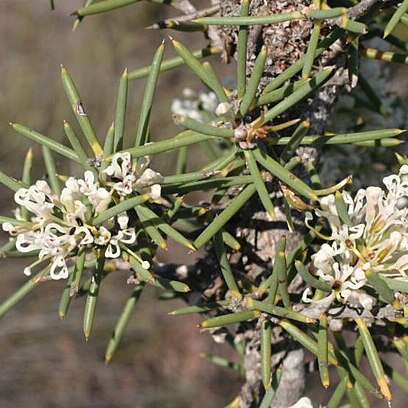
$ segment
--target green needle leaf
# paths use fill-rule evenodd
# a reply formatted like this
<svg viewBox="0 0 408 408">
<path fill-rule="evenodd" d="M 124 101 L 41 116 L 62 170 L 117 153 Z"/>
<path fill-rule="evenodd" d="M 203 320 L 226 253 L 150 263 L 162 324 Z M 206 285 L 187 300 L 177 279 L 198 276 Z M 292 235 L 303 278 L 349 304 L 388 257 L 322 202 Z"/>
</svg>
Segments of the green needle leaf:
<svg viewBox="0 0 408 408">
<path fill-rule="evenodd" d="M 118 92 L 116 109 L 114 133 L 113 152 L 117 152 L 123 148 L 123 142 L 125 125 L 126 113 L 128 90 L 128 76 L 127 69 L 125 69 L 120 80 Z M 104 154 L 106 154 L 105 149 L 104 150 Z"/>
<path fill-rule="evenodd" d="M 175 20 L 171 19 L 166 19 L 145 28 L 154 30 L 161 29 L 171 29 L 177 31 L 186 32 L 205 31 L 209 28 L 205 25 L 204 25 L 190 21 Z"/>
<path fill-rule="evenodd" d="M 327 404 L 327 408 L 337 408 L 339 407 L 345 393 L 347 389 L 347 387 L 349 380 L 348 376 L 343 377 L 332 394 Z"/>
<path fill-rule="evenodd" d="M 387 24 L 384 30 L 384 38 L 386 37 L 393 32 L 398 23 L 406 12 L 408 11 L 408 0 L 404 0 L 400 6 L 397 9 Z"/>
<path fill-rule="evenodd" d="M 15 249 L 16 238 L 12 238 L 14 239 L 11 239 L 3 245 L 0 248 L 0 258 L 4 258 L 8 256 L 8 253 L 14 249 Z"/>
<path fill-rule="evenodd" d="M 267 56 L 267 47 L 263 46 L 260 52 L 255 61 L 253 70 L 245 91 L 240 107 L 240 113 L 243 118 L 250 108 L 255 98 L 256 94 L 264 69 Z"/>
<path fill-rule="evenodd" d="M 287 332 L 297 341 L 314 355 L 317 356 L 318 352 L 317 342 L 311 338 L 305 333 L 296 327 L 296 326 L 285 319 L 282 319 L 278 324 Z"/>
<path fill-rule="evenodd" d="M 84 164 L 86 163 L 88 159 L 88 155 L 82 145 L 79 139 L 75 133 L 72 127 L 68 122 L 64 120 L 63 125 L 64 123 L 64 130 L 67 137 L 70 143 L 78 158 L 80 163 Z"/>
<path fill-rule="evenodd" d="M 408 64 L 408 55 L 404 54 L 401 54 L 390 51 L 382 51 L 377 49 L 371 48 L 367 48 L 360 51 L 360 55 L 370 59 L 374 59 L 386 62 Z"/>
<path fill-rule="evenodd" d="M 143 146 L 139 146 L 124 150 L 124 152 L 128 152 L 135 158 L 147 155 L 152 155 L 163 152 L 168 152 L 172 150 L 176 150 L 183 146 L 187 146 L 207 141 L 212 139 L 215 137 L 196 133 L 192 131 L 185 131 L 180 134 L 180 136 L 167 139 L 161 141 L 148 144 Z"/>
<path fill-rule="evenodd" d="M 78 16 L 75 20 L 74 22 L 72 31 L 75 31 L 77 29 L 83 18 L 83 17 Z M 93 4 L 95 0 L 86 0 L 83 8 L 85 8 Z"/>
<path fill-rule="evenodd" d="M 237 251 L 240 250 L 241 246 L 241 244 L 228 232 L 224 230 L 222 232 L 222 239 L 224 243 L 232 249 Z"/>
<path fill-rule="evenodd" d="M 105 362 L 107 363 L 111 361 L 122 339 L 124 333 L 127 327 L 135 308 L 141 294 L 144 288 L 144 284 L 140 284 L 135 287 L 130 297 L 126 302 L 113 331 L 112 336 L 108 344 L 105 354 Z"/>
<path fill-rule="evenodd" d="M 345 202 L 342 194 L 340 191 L 336 191 L 335 196 L 335 205 L 337 212 L 338 215 L 342 222 L 344 223 L 348 226 L 352 226 L 352 222 L 348 213 L 347 206 Z"/>
<path fill-rule="evenodd" d="M 22 182 L 30 187 L 31 183 L 31 179 L 32 159 L 33 155 L 31 147 L 27 152 L 25 158 L 23 167 L 22 178 Z M 24 220 L 28 220 L 29 218 L 29 213 L 28 209 L 24 206 L 20 206 L 20 209 L 21 215 Z"/>
<path fill-rule="evenodd" d="M 85 306 L 83 322 L 83 329 L 86 341 L 88 341 L 92 330 L 97 304 L 100 286 L 102 278 L 105 263 L 105 259 L 104 254 L 100 253 L 97 260 L 97 264 L 93 272 Z"/>
<path fill-rule="evenodd" d="M 147 141 L 149 124 L 152 106 L 159 75 L 160 71 L 160 66 L 162 61 L 164 50 L 164 42 L 162 42 L 156 51 L 152 61 L 151 68 L 146 84 L 139 120 L 138 126 L 136 134 L 135 146 L 144 145 Z"/>
<path fill-rule="evenodd" d="M 71 149 L 65 146 L 60 143 L 53 140 L 20 124 L 10 123 L 10 126 L 19 133 L 27 138 L 47 147 L 52 150 L 61 155 L 71 160 L 76 162 L 80 162 L 80 161 L 76 153 Z"/>
<path fill-rule="evenodd" d="M 285 252 L 286 244 L 286 239 L 282 236 L 278 242 L 277 247 L 277 252 L 274 265 L 273 272 L 277 274 L 277 277 L 279 285 L 279 290 L 283 303 L 286 308 L 289 308 L 291 305 L 290 297 L 288 291 L 288 285 L 287 268 Z M 274 294 L 274 290 L 271 286 L 268 297 L 272 304 L 272 298 Z M 276 292 L 273 300 L 273 304 L 276 300 Z M 274 276 L 273 280 L 277 279 Z"/>
<path fill-rule="evenodd" d="M 160 72 L 164 72 L 178 67 L 184 65 L 185 63 L 184 59 L 180 57 L 173 58 L 162 61 L 160 68 Z M 210 48 L 205 48 L 193 51 L 192 54 L 196 59 L 201 59 L 209 56 L 221 54 L 222 50 L 221 48 L 214 47 Z M 148 76 L 151 69 L 150 65 L 130 72 L 128 76 L 128 80 L 135 80 L 143 78 Z"/>
<path fill-rule="evenodd" d="M 398 371 L 388 365 L 384 362 L 383 361 L 384 370 L 388 377 L 393 381 L 406 393 L 408 392 L 408 380 L 405 376 L 401 375 Z"/>
<path fill-rule="evenodd" d="M 304 85 L 308 82 L 308 79 L 301 79 L 294 82 L 283 86 L 280 88 L 268 93 L 264 93 L 257 98 L 256 105 L 258 107 L 276 102 L 277 102 L 285 98 Z"/>
<path fill-rule="evenodd" d="M 185 293 L 190 291 L 189 286 L 184 283 L 177 281 L 154 276 L 146 269 L 143 266 L 139 261 L 137 256 L 129 249 L 124 246 L 121 247 L 127 252 L 121 254 L 127 262 L 128 261 L 136 272 L 137 278 L 153 286 L 158 287 L 162 289 L 175 291 L 176 292 Z"/>
<path fill-rule="evenodd" d="M 376 139 L 388 138 L 400 135 L 407 130 L 395 129 L 381 129 L 379 130 L 369 131 L 345 134 L 333 134 L 321 136 L 315 136 L 315 135 L 303 137 L 300 143 L 302 145 L 346 144 L 352 143 L 354 144 L 364 142 L 378 140 Z M 291 138 L 289 137 L 284 137 L 274 140 L 273 138 L 267 141 L 272 145 L 285 145 L 289 143 Z"/>
<path fill-rule="evenodd" d="M 317 198 L 316 194 L 313 191 L 310 187 L 276 161 L 270 157 L 264 152 L 256 148 L 253 152 L 254 156 L 258 163 L 262 165 L 266 169 L 273 175 L 289 186 L 291 189 L 303 196 L 313 200 Z"/>
<path fill-rule="evenodd" d="M 194 247 L 198 249 L 205 245 L 226 223 L 231 219 L 252 196 L 256 192 L 256 187 L 253 185 L 249 185 L 237 196 L 233 199 L 225 209 L 217 216 L 214 219 L 197 238 L 193 243 Z"/>
<path fill-rule="evenodd" d="M 260 344 L 261 354 L 261 376 L 263 385 L 266 391 L 270 388 L 271 374 L 271 322 L 268 320 L 263 320 L 261 324 Z"/>
<path fill-rule="evenodd" d="M 277 369 L 274 374 L 273 374 L 270 388 L 267 390 L 263 398 L 259 408 L 269 408 L 273 406 L 273 401 L 281 379 L 282 374 L 281 369 Z"/>
<path fill-rule="evenodd" d="M 214 303 L 210 303 L 203 305 L 189 306 L 174 310 L 168 314 L 176 316 L 188 314 L 197 313 L 207 312 L 220 307 L 228 306 L 231 302 L 230 300 L 223 300 L 225 301 L 221 301 Z"/>
<path fill-rule="evenodd" d="M 229 100 L 224 88 L 218 78 L 214 70 L 211 65 L 208 61 L 204 61 L 202 65 L 207 75 L 208 80 L 210 85 L 210 87 L 214 92 L 218 98 L 219 102 L 229 102 Z"/>
<path fill-rule="evenodd" d="M 313 28 L 308 46 L 302 71 L 302 78 L 306 79 L 309 78 L 312 68 L 317 48 L 320 35 L 321 23 L 320 21 L 316 21 Z"/>
<path fill-rule="evenodd" d="M 367 279 L 369 283 L 380 296 L 384 301 L 390 304 L 395 300 L 393 291 L 389 288 L 384 280 L 377 273 L 370 269 L 365 272 Z"/>
<path fill-rule="evenodd" d="M 246 306 L 251 310 L 258 310 L 272 315 L 290 319 L 304 323 L 314 323 L 315 319 L 311 318 L 300 313 L 290 309 L 272 305 L 267 303 L 255 300 L 249 297 L 246 301 Z"/>
<path fill-rule="evenodd" d="M 179 55 L 189 67 L 200 79 L 209 89 L 213 90 L 218 97 L 222 96 L 222 94 L 225 94 L 224 90 L 221 91 L 219 87 L 219 81 L 214 81 L 214 75 L 209 74 L 207 70 L 203 66 L 200 62 L 186 47 L 176 40 L 172 39 L 172 43 L 176 51 Z"/>
<path fill-rule="evenodd" d="M 382 394 L 388 401 L 392 401 L 392 396 L 387 382 L 382 364 L 375 345 L 370 333 L 365 322 L 362 318 L 356 318 L 355 321 L 358 327 L 369 362 L 372 369 L 378 385 Z"/>
<path fill-rule="evenodd" d="M 7 313 L 18 303 L 26 296 L 34 290 L 38 285 L 41 281 L 44 276 L 48 273 L 48 268 L 46 268 L 38 273 L 24 284 L 16 291 L 3 302 L 0 305 L 0 319 Z"/>
<path fill-rule="evenodd" d="M 347 31 L 357 34 L 366 34 L 368 31 L 368 27 L 363 23 L 353 20 L 349 19 L 346 15 L 342 20 L 340 26 L 342 28 Z"/>
<path fill-rule="evenodd" d="M 214 317 L 203 321 L 198 326 L 203 329 L 207 328 L 211 328 L 224 326 L 238 323 L 255 319 L 259 317 L 261 313 L 258 311 L 243 311 Z"/>
<path fill-rule="evenodd" d="M 330 380 L 328 368 L 328 343 L 327 320 L 327 316 L 323 313 L 320 318 L 320 321 L 318 335 L 318 364 L 320 375 L 321 382 L 324 387 L 328 388 L 330 384 Z"/>
<path fill-rule="evenodd" d="M 264 117 L 264 123 L 271 121 L 275 118 L 289 109 L 307 96 L 312 92 L 322 86 L 330 77 L 334 72 L 335 67 L 326 67 L 321 71 L 312 79 L 275 106 L 269 110 L 265 112 Z"/>
<path fill-rule="evenodd" d="M 276 297 L 278 289 L 279 283 L 279 278 L 282 274 L 281 270 L 282 268 L 286 269 L 286 260 L 285 254 L 286 242 L 286 237 L 282 235 L 276 243 L 274 263 L 272 273 L 259 287 L 258 290 L 262 294 L 269 286 L 269 291 L 267 301 L 267 303 L 274 305 L 276 302 Z M 286 276 L 286 270 L 282 271 Z"/>
<path fill-rule="evenodd" d="M 357 142 L 353 144 L 364 147 L 395 147 L 400 145 L 406 142 L 401 140 L 393 138 L 386 138 L 382 139 L 378 139 L 376 140 Z"/>
<path fill-rule="evenodd" d="M 150 196 L 147 194 L 142 195 L 130 198 L 106 210 L 97 216 L 92 220 L 92 225 L 97 226 L 114 217 L 121 213 L 131 209 L 149 200 Z"/>
<path fill-rule="evenodd" d="M 165 239 L 163 238 L 158 229 L 154 224 L 154 220 L 156 217 L 152 218 L 152 214 L 147 214 L 142 210 L 140 210 L 141 205 L 134 208 L 146 232 L 150 237 L 160 248 L 165 249 L 167 248 L 167 244 Z"/>
<path fill-rule="evenodd" d="M 237 61 L 237 80 L 238 98 L 242 99 L 245 93 L 246 85 L 246 70 L 247 52 L 248 32 L 249 26 L 240 26 L 239 28 L 237 46 L 237 52 L 238 56 Z M 250 0 L 242 0 L 241 3 L 240 17 L 247 17 L 249 14 L 249 10 Z"/>
<path fill-rule="evenodd" d="M 291 157 L 295 155 L 297 149 L 306 135 L 309 130 L 310 126 L 310 121 L 302 121 L 299 125 L 291 137 L 288 143 L 285 147 L 281 155 L 280 160 L 281 164 L 286 163 Z"/>
<path fill-rule="evenodd" d="M 220 269 L 228 288 L 230 291 L 232 296 L 238 299 L 242 299 L 242 296 L 240 292 L 228 259 L 223 240 L 221 231 L 218 231 L 213 238 L 214 246 Z"/>
<path fill-rule="evenodd" d="M 252 184 L 253 180 L 252 176 L 234 176 L 236 177 L 215 178 L 187 183 L 175 184 L 163 186 L 162 193 L 169 194 L 187 194 L 188 192 L 200 190 L 221 189 L 227 188 L 232 186 L 239 185 Z"/>
<path fill-rule="evenodd" d="M 13 225 L 17 225 L 28 226 L 30 223 L 28 221 L 22 220 L 18 220 L 14 218 L 4 216 L 0 216 L 0 223 L 8 222 L 12 224 Z"/>
<path fill-rule="evenodd" d="M 316 279 L 300 261 L 295 261 L 295 267 L 298 272 L 306 283 L 307 283 L 312 287 L 321 290 L 325 292 L 331 292 L 332 288 L 327 282 Z"/>
<path fill-rule="evenodd" d="M 60 319 L 64 319 L 67 316 L 70 303 L 72 298 L 71 291 L 71 287 L 75 274 L 74 268 L 70 268 L 70 273 L 68 278 L 65 284 L 65 287 L 61 296 L 60 302 L 59 305 L 59 311 L 58 311 Z"/>
<path fill-rule="evenodd" d="M 258 193 L 260 199 L 267 213 L 268 213 L 272 220 L 275 219 L 275 215 L 274 206 L 269 195 L 269 193 L 266 187 L 261 174 L 258 168 L 258 165 L 255 159 L 251 150 L 245 150 L 244 153 L 246 161 Z"/>
<path fill-rule="evenodd" d="M 114 149 L 114 142 L 115 128 L 114 121 L 108 129 L 104 144 L 103 150 L 103 154 L 105 158 L 112 154 Z"/>
<path fill-rule="evenodd" d="M 390 289 L 404 293 L 408 293 L 408 282 L 400 280 L 389 278 L 383 275 L 380 275 L 380 277 L 387 285 Z"/>
<path fill-rule="evenodd" d="M 29 148 L 26 154 L 23 167 L 22 178 L 22 182 L 27 185 L 31 185 L 31 175 L 32 163 L 33 155 L 32 148 Z"/>
<path fill-rule="evenodd" d="M 187 169 L 187 162 L 188 148 L 189 147 L 185 146 L 180 148 L 178 153 L 175 173 L 176 175 L 180 175 L 186 173 Z"/>
<path fill-rule="evenodd" d="M 72 14 L 82 17 L 96 14 L 106 12 L 125 6 L 126 6 L 137 2 L 141 0 L 105 0 L 94 4 L 88 5 L 77 10 Z"/>
<path fill-rule="evenodd" d="M 0 183 L 7 187 L 11 190 L 15 192 L 22 188 L 29 187 L 26 185 L 22 182 L 20 182 L 13 178 L 0 171 Z"/>
<path fill-rule="evenodd" d="M 302 19 L 304 18 L 301 13 L 296 11 L 296 12 L 276 14 L 272 15 L 258 16 L 228 17 L 230 16 L 216 17 L 208 17 L 198 18 L 193 20 L 194 22 L 203 24 L 212 25 L 233 25 L 242 26 L 265 25 L 277 24 L 279 23 Z"/>
<path fill-rule="evenodd" d="M 140 214 L 149 219 L 149 221 L 159 229 L 166 234 L 175 241 L 186 247 L 192 251 L 195 251 L 195 246 L 179 232 L 167 223 L 153 211 L 147 207 L 142 205 L 138 207 Z"/>
<path fill-rule="evenodd" d="M 61 192 L 61 188 L 59 179 L 58 179 L 55 162 L 51 152 L 46 146 L 42 146 L 42 151 L 45 164 L 45 168 L 46 168 L 50 185 L 55 194 L 59 195 L 60 197 Z"/>
<path fill-rule="evenodd" d="M 348 15 L 347 14 L 347 8 L 341 7 L 336 7 L 338 8 L 333 8 L 326 10 L 319 10 L 309 9 L 308 14 L 310 18 L 319 20 L 328 19 L 339 17 Z"/>
<path fill-rule="evenodd" d="M 79 125 L 83 131 L 84 135 L 93 151 L 96 157 L 102 156 L 103 151 L 90 120 L 84 109 L 81 99 L 72 78 L 66 69 L 62 65 L 61 70 L 61 76 L 63 85 L 72 109 L 74 113 Z"/>
<path fill-rule="evenodd" d="M 85 265 L 85 257 L 86 253 L 85 249 L 81 249 L 78 253 L 73 274 L 72 281 L 70 287 L 70 296 L 72 296 L 78 293 L 79 288 Z"/>
<path fill-rule="evenodd" d="M 195 132 L 203 134 L 220 138 L 234 138 L 234 131 L 233 129 L 217 127 L 204 123 L 198 121 L 194 119 L 187 116 L 182 116 L 178 114 L 173 114 L 173 119 L 176 124 L 183 126 Z"/>
</svg>

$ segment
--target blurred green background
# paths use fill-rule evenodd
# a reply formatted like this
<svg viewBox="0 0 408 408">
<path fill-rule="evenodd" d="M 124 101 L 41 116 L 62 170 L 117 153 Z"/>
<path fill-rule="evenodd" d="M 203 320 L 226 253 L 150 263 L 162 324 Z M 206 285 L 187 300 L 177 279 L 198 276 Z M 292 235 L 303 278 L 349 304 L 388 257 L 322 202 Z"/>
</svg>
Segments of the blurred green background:
<svg viewBox="0 0 408 408">
<path fill-rule="evenodd" d="M 121 347 L 110 364 L 105 366 L 103 355 L 117 317 L 131 289 L 126 284 L 127 274 L 123 272 L 108 277 L 102 286 L 93 334 L 86 344 L 82 332 L 83 298 L 73 300 L 67 319 L 61 322 L 58 316 L 59 297 L 64 286 L 64 282 L 52 282 L 42 285 L 0 321 L 0 407 L 177 407 L 210 407 L 223 406 L 236 395 L 240 386 L 238 375 L 216 367 L 199 356 L 203 352 L 216 352 L 227 356 L 231 354 L 227 348 L 214 345 L 208 334 L 200 334 L 196 326 L 200 317 L 171 317 L 166 313 L 181 306 L 181 302 L 157 302 L 158 292 L 150 289 L 143 294 Z M 125 67 L 132 70 L 149 64 L 157 47 L 168 33 L 147 31 L 144 27 L 170 15 L 178 15 L 177 10 L 144 2 L 104 15 L 87 17 L 75 32 L 71 31 L 74 18 L 68 15 L 83 4 L 82 0 L 56 0 L 56 9 L 51 12 L 48 0 L 0 0 L 0 169 L 10 175 L 20 177 L 25 153 L 31 145 L 34 149 L 33 180 L 44 177 L 40 148 L 15 133 L 7 123 L 16 121 L 66 144 L 62 122 L 64 118 L 76 125 L 60 80 L 60 64 L 64 65 L 74 78 L 87 111 L 99 136 L 103 138 L 114 117 L 118 82 Z M 152 120 L 152 133 L 156 139 L 172 136 L 177 128 L 172 123 L 170 109 L 172 99 L 180 94 L 186 83 L 200 91 L 201 85 L 186 68 L 161 75 Z M 1 271 L 0 300 L 4 299 L 27 280 L 21 271 L 27 262 L 4 258 L 0 264 Z M 130 83 L 126 132 L 129 140 L 134 138 L 145 80 Z M 178 262 L 193 262 L 189 255 L 177 248 L 170 248 L 160 259 Z M 12 193 L 1 186 L 0 193 L 1 214 L 8 215 L 13 207 Z M 165 174 L 172 171 L 173 157 L 170 153 L 155 160 L 154 167 Z M 202 34 L 192 34 L 188 39 L 176 33 L 175 37 L 196 48 L 207 45 Z M 80 170 L 56 156 L 61 174 L 76 173 Z M 175 55 L 168 43 L 165 58 Z M 198 166 L 201 159 L 195 155 L 194 162 Z M 6 240 L 5 234 L 1 234 L 2 243 Z"/>
</svg>

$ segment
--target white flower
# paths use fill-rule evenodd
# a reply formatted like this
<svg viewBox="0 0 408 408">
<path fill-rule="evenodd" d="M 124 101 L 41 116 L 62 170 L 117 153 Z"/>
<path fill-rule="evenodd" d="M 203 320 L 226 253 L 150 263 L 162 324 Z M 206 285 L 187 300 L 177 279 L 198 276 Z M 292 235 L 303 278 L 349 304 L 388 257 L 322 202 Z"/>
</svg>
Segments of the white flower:
<svg viewBox="0 0 408 408">
<path fill-rule="evenodd" d="M 51 191 L 49 187 L 45 181 L 37 181 L 35 185 L 31 186 L 27 190 L 26 188 L 22 188 L 17 191 L 14 196 L 16 203 L 26 208 L 38 217 L 40 222 L 41 222 L 48 218 L 52 213 L 54 207 L 53 198 L 51 195 Z"/>
<path fill-rule="evenodd" d="M 108 208 L 110 203 L 111 203 L 111 195 L 106 189 L 99 187 L 93 193 L 88 196 L 88 198 L 94 209 L 96 214 L 99 214 L 103 212 Z"/>
<path fill-rule="evenodd" d="M 327 220 L 332 234 L 326 237 L 320 233 L 321 237 L 332 241 L 331 245 L 323 244 L 316 254 L 312 256 L 313 264 L 317 274 L 320 278 L 337 287 L 335 297 L 339 302 L 360 305 L 368 309 L 372 307 L 373 298 L 363 292 L 361 288 L 368 284 L 365 272 L 375 273 L 399 280 L 408 280 L 408 166 L 402 166 L 399 173 L 384 178 L 385 191 L 378 187 L 370 187 L 358 191 L 353 199 L 348 193 L 343 192 L 342 196 L 346 206 L 349 219 L 348 225 L 341 219 L 337 212 L 334 195 L 330 195 L 321 199 L 320 204 L 321 208 L 314 211 L 316 215 Z M 306 223 L 310 228 L 311 213 L 306 215 Z M 304 300 L 308 302 L 309 290 L 304 295 Z M 333 293 L 328 296 L 334 301 Z M 323 300 L 328 302 L 328 297 Z"/>
<path fill-rule="evenodd" d="M 50 277 L 55 280 L 64 279 L 68 278 L 69 274 L 65 259 L 62 255 L 58 255 L 54 260 L 52 263 L 50 273 Z"/>
<path fill-rule="evenodd" d="M 160 185 L 163 181 L 163 177 L 160 173 L 156 172 L 149 168 L 150 162 L 150 156 L 144 156 L 139 158 L 133 166 L 130 154 L 126 152 L 115 154 L 112 160 L 112 164 L 105 169 L 105 173 L 113 180 L 113 188 L 122 198 L 134 192 L 137 192 L 141 194 L 149 194 L 153 200 L 160 198 L 161 194 L 161 187 Z"/>
<path fill-rule="evenodd" d="M 33 251 L 40 250 L 42 246 L 43 237 L 41 232 L 35 231 L 28 231 L 30 232 L 23 233 L 18 235 L 16 241 L 16 249 L 20 252 L 24 253 Z"/>
<path fill-rule="evenodd" d="M 119 243 L 129 244 L 133 244 L 136 240 L 136 233 L 134 228 L 127 228 L 129 229 L 117 231 L 119 232 L 110 239 L 106 250 L 105 255 L 108 258 L 115 258 L 119 257 L 121 252 L 120 248 Z"/>
<path fill-rule="evenodd" d="M 371 309 L 373 302 L 372 298 L 365 294 L 360 289 L 366 284 L 367 280 L 364 272 L 361 268 L 357 268 L 346 264 L 341 264 L 337 262 L 333 262 L 329 271 L 329 269 L 324 273 L 322 269 L 318 269 L 316 273 L 320 278 L 331 286 L 332 290 L 327 296 L 322 299 L 316 301 L 309 298 L 310 292 L 311 292 L 309 288 L 306 289 L 301 299 L 306 303 L 322 304 L 328 306 L 335 300 L 343 304 L 347 304 L 351 306 L 362 306 L 367 309 Z"/>
<path fill-rule="evenodd" d="M 111 234 L 108 229 L 107 230 L 104 226 L 100 226 L 94 238 L 95 245 L 96 244 L 102 246 L 107 244 L 110 240 L 111 238 Z"/>
<path fill-rule="evenodd" d="M 175 99 L 172 101 L 171 110 L 172 113 L 177 115 L 186 116 L 200 122 L 206 122 L 208 113 L 213 114 L 217 108 L 218 104 L 218 100 L 216 96 L 213 92 L 206 93 L 202 92 L 198 94 L 189 88 L 185 88 L 183 91 L 183 99 Z"/>
<path fill-rule="evenodd" d="M 153 200 L 160 198 L 161 194 L 161 187 L 159 183 L 163 183 L 163 176 L 159 173 L 147 168 L 137 180 L 134 185 L 135 190 L 142 194 L 149 194 Z"/>
<path fill-rule="evenodd" d="M 107 168 L 106 172 L 113 182 L 107 182 L 109 190 L 100 185 L 93 172 L 85 171 L 83 179 L 71 177 L 67 179 L 59 197 L 54 194 L 46 182 L 38 181 L 32 186 L 18 190 L 15 195 L 16 202 L 22 207 L 26 208 L 33 214 L 30 222 L 15 226 L 10 222 L 3 223 L 2 228 L 12 236 L 16 236 L 16 249 L 21 253 L 38 252 L 38 257 L 34 262 L 25 268 L 24 272 L 27 276 L 31 275 L 33 269 L 41 266 L 44 271 L 48 271 L 51 279 L 66 279 L 69 274 L 68 266 L 69 260 L 76 256 L 79 249 L 103 249 L 107 258 L 118 258 L 121 253 L 121 245 L 133 245 L 136 241 L 136 232 L 134 227 L 129 225 L 129 216 L 124 212 L 107 220 L 104 224 L 97 227 L 92 225 L 93 218 L 106 210 L 113 201 L 111 193 L 113 186 L 113 191 L 122 191 L 121 197 L 136 191 L 150 194 L 154 198 L 160 198 L 162 176 L 149 168 L 150 161 L 149 157 L 141 157 L 137 162 L 133 162 L 129 153 L 119 153 L 113 157 L 112 165 Z M 147 261 L 144 265 L 150 266 Z"/>
<path fill-rule="evenodd" d="M 126 152 L 116 153 L 113 157 L 111 165 L 106 168 L 104 172 L 112 178 L 122 180 L 129 174 L 131 174 L 132 166 L 132 161 L 130 153 Z"/>
</svg>

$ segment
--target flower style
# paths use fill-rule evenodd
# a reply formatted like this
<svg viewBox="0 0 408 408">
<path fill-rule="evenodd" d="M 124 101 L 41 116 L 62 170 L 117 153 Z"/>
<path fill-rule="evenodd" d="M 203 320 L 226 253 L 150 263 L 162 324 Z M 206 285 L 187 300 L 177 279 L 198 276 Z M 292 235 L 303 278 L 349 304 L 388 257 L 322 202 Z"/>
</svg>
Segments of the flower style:
<svg viewBox="0 0 408 408">
<path fill-rule="evenodd" d="M 153 200 L 160 198 L 161 194 L 161 187 L 160 185 L 163 181 L 163 177 L 160 173 L 156 172 L 149 168 L 150 162 L 150 157 L 146 156 L 139 158 L 133 165 L 130 153 L 126 152 L 114 154 L 112 160 L 112 164 L 106 168 L 104 172 L 109 176 L 113 183 L 113 188 L 119 195 L 122 199 L 135 191 L 141 194 L 149 194 Z"/>
<path fill-rule="evenodd" d="M 331 285 L 334 290 L 323 300 L 329 304 L 335 299 L 342 303 L 358 304 L 367 309 L 371 309 L 374 299 L 363 291 L 363 285 L 369 285 L 367 278 L 368 272 L 398 280 L 408 281 L 408 166 L 404 165 L 400 169 L 399 173 L 391 175 L 383 179 L 385 190 L 378 187 L 370 187 L 358 191 L 354 198 L 345 191 L 341 195 L 347 210 L 347 218 L 340 216 L 336 206 L 336 199 L 333 194 L 320 199 L 320 208 L 315 210 L 316 215 L 327 220 L 332 235 L 325 237 L 332 244 L 324 243 L 312 258 L 313 266 L 317 275 Z M 314 216 L 309 212 L 306 216 L 306 224 L 310 226 L 310 221 Z M 310 289 L 303 296 L 304 301 L 310 302 L 309 295 Z"/>
</svg>

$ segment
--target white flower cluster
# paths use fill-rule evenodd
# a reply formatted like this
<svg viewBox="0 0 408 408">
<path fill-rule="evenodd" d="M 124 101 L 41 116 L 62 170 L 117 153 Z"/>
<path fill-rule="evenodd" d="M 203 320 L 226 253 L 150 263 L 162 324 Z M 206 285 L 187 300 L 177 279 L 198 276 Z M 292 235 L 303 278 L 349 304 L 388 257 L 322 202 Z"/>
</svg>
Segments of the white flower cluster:
<svg viewBox="0 0 408 408">
<path fill-rule="evenodd" d="M 348 223 L 341 219 L 338 213 L 333 194 L 320 199 L 320 209 L 315 210 L 315 215 L 326 219 L 331 229 L 331 236 L 325 238 L 332 242 L 323 244 L 317 253 L 312 256 L 312 265 L 318 277 L 330 284 L 332 292 L 323 299 L 316 301 L 329 305 L 335 299 L 342 303 L 354 306 L 361 306 L 368 310 L 373 307 L 374 298 L 363 291 L 362 287 L 368 283 L 367 274 L 377 274 L 381 277 L 385 277 L 408 282 L 408 166 L 404 165 L 400 169 L 399 173 L 388 176 L 383 179 L 386 190 L 376 187 L 370 187 L 358 191 L 354 198 L 347 192 L 343 192 L 342 196 L 346 206 L 348 217 Z M 303 295 L 303 301 L 311 302 L 309 288 Z M 310 213 L 306 213 L 306 225 L 314 216 Z"/>
<path fill-rule="evenodd" d="M 150 157 L 146 156 L 139 158 L 137 162 L 133 163 L 130 153 L 126 152 L 118 153 L 113 157 L 111 165 L 107 167 L 104 171 L 112 181 L 107 185 L 111 185 L 116 192 L 123 198 L 135 191 L 141 194 L 149 194 L 153 200 L 160 198 L 161 194 L 161 187 L 160 185 L 163 181 L 163 176 L 149 168 L 150 162 Z"/>
<path fill-rule="evenodd" d="M 111 218 L 102 225 L 96 226 L 92 225 L 92 220 L 111 206 L 133 192 L 137 192 L 151 195 L 152 199 L 160 198 L 160 185 L 156 184 L 163 179 L 161 175 L 148 168 L 149 158 L 143 157 L 133 166 L 130 154 L 126 153 L 118 153 L 113 157 L 112 164 L 106 168 L 105 172 L 109 179 L 104 187 L 100 186 L 91 171 L 85 171 L 83 180 L 72 177 L 67 179 L 59 197 L 53 192 L 46 181 L 38 181 L 28 188 L 22 188 L 17 191 L 14 196 L 16 203 L 25 208 L 31 213 L 31 219 L 29 223 L 15 226 L 8 222 L 2 224 L 3 230 L 16 237 L 16 249 L 23 253 L 35 251 L 39 251 L 37 260 L 25 269 L 25 275 L 31 275 L 31 269 L 48 260 L 49 276 L 53 279 L 65 279 L 69 275 L 67 263 L 67 258 L 76 255 L 77 251 L 84 247 L 105 249 L 105 258 L 117 258 L 121 255 L 120 243 L 132 245 L 136 242 L 136 233 L 135 228 L 129 225 L 129 218 L 126 212 Z"/>
<path fill-rule="evenodd" d="M 171 110 L 172 114 L 177 114 L 182 116 L 186 116 L 201 122 L 208 122 L 206 115 L 210 114 L 212 115 L 216 111 L 218 104 L 218 100 L 215 93 L 211 92 L 207 93 L 201 92 L 197 94 L 196 92 L 186 87 L 183 91 L 183 99 L 174 99 L 172 103 Z"/>
</svg>

